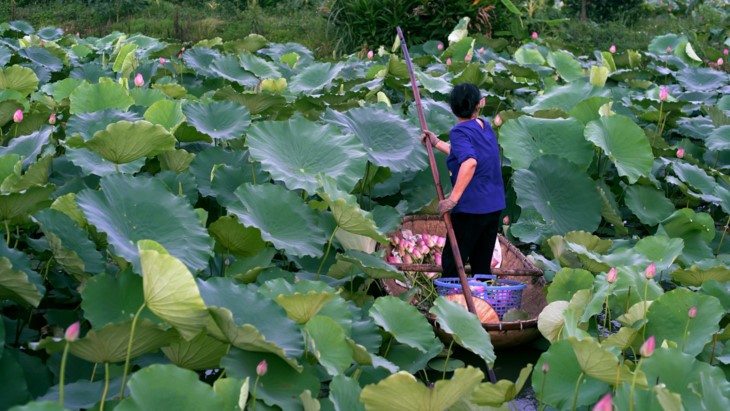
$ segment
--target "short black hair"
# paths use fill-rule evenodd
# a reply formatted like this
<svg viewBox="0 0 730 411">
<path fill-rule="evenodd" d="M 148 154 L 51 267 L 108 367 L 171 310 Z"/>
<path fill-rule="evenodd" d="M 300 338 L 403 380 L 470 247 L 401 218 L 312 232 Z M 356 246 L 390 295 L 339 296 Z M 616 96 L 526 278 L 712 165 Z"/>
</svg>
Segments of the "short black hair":
<svg viewBox="0 0 730 411">
<path fill-rule="evenodd" d="M 476 85 L 469 83 L 462 83 L 455 86 L 452 91 L 450 97 L 450 106 L 453 113 L 460 118 L 470 118 L 474 112 L 481 98 L 481 94 L 480 91 Z"/>
</svg>

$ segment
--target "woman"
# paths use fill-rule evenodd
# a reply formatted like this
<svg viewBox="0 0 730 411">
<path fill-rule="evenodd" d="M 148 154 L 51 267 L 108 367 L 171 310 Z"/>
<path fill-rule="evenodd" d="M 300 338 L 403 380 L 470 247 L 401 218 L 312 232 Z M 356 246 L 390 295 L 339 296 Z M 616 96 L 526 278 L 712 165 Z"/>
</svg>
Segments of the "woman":
<svg viewBox="0 0 730 411">
<path fill-rule="evenodd" d="M 478 117 L 479 110 L 483 105 L 479 89 L 473 84 L 462 83 L 454 87 L 450 97 L 451 110 L 457 117 L 457 123 L 450 131 L 450 144 L 442 141 L 433 132 L 425 131 L 421 137 L 424 144 L 427 140 L 435 148 L 448 155 L 447 164 L 453 188 L 450 196 L 439 202 L 438 209 L 440 216 L 449 211 L 463 263 L 470 263 L 473 274 L 491 274 L 491 262 L 500 220 L 501 211 L 505 208 L 505 198 L 501 170 L 500 155 L 496 137 L 489 123 Z M 442 257 L 443 277 L 457 277 L 457 269 L 451 246 L 447 240 Z"/>
</svg>

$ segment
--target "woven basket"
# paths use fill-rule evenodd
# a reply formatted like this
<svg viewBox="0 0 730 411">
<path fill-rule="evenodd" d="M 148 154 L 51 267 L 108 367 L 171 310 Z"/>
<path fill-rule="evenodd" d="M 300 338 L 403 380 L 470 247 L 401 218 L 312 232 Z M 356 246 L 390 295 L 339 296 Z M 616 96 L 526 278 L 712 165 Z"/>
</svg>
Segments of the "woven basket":
<svg viewBox="0 0 730 411">
<path fill-rule="evenodd" d="M 541 270 L 535 266 L 512 244 L 503 235 L 498 235 L 498 239 L 502 252 L 502 263 L 500 268 L 492 268 L 492 274 L 496 275 L 498 279 L 517 281 L 527 284 L 522 293 L 522 304 L 520 308 L 528 313 L 528 319 L 519 321 L 492 323 L 482 323 L 485 330 L 489 332 L 492 344 L 496 348 L 500 348 L 520 345 L 530 341 L 539 335 L 537 328 L 537 318 L 547 303 L 543 288 L 546 283 Z M 428 233 L 442 236 L 446 236 L 446 227 L 444 222 L 440 217 L 431 215 L 414 215 L 403 217 L 401 226 L 389 236 L 400 236 L 401 229 L 406 229 L 416 234 Z M 430 264 L 391 264 L 402 271 L 442 272 L 441 266 Z M 409 289 L 392 279 L 381 280 L 384 288 L 389 295 L 399 296 Z M 446 342 L 450 342 L 450 335 L 440 331 L 433 318 L 429 318 L 440 338 Z M 466 270 L 468 274 L 471 268 L 467 265 Z M 391 251 L 389 247 L 386 251 L 386 256 Z"/>
</svg>

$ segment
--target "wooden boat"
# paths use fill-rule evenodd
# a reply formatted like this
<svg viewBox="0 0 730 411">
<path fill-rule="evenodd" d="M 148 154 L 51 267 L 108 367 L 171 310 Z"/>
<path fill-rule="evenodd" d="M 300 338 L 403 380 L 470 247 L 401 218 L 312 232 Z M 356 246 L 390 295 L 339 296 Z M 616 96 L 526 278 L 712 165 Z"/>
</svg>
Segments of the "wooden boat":
<svg viewBox="0 0 730 411">
<path fill-rule="evenodd" d="M 543 288 L 546 283 L 542 271 L 529 261 L 526 256 L 503 236 L 498 234 L 498 238 L 502 253 L 502 262 L 500 268 L 492 268 L 492 273 L 499 279 L 519 281 L 527 285 L 522 294 L 522 303 L 520 308 L 528 313 L 528 319 L 516 321 L 491 323 L 482 323 L 485 330 L 489 332 L 492 344 L 496 348 L 502 348 L 521 345 L 530 341 L 538 336 L 537 321 L 538 316 L 547 303 Z M 439 216 L 429 215 L 413 215 L 403 217 L 400 228 L 389 236 L 399 236 L 402 230 L 409 230 L 416 235 L 425 233 L 446 236 L 446 225 Z M 391 263 L 401 271 L 432 272 L 442 272 L 441 266 L 433 264 L 413 264 Z M 392 279 L 382 280 L 383 286 L 387 293 L 394 296 L 399 296 L 409 290 L 401 283 Z M 430 319 L 438 335 L 443 339 L 450 339 L 449 335 L 439 330 L 436 323 Z M 468 264 L 465 271 L 470 272 Z"/>
</svg>

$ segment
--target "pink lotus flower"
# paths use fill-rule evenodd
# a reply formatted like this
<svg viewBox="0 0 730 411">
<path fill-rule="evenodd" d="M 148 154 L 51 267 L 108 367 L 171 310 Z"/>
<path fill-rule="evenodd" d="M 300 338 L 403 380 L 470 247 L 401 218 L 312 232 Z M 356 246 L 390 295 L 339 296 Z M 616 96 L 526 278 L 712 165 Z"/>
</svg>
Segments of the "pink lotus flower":
<svg viewBox="0 0 730 411">
<path fill-rule="evenodd" d="M 599 402 L 594 406 L 593 411 L 612 411 L 613 407 L 611 394 L 610 392 L 606 394 L 605 394 Z"/>
<path fill-rule="evenodd" d="M 660 91 L 659 96 L 659 100 L 662 101 L 666 101 L 669 95 L 668 89 L 665 87 L 663 87 Z"/>
<path fill-rule="evenodd" d="M 446 62 L 447 65 L 451 65 L 452 61 L 451 58 L 448 58 Z"/>
<path fill-rule="evenodd" d="M 404 263 L 408 264 L 412 264 L 413 262 L 413 260 L 410 254 L 406 254 L 403 258 Z"/>
<path fill-rule="evenodd" d="M 510 219 L 509 216 L 505 216 L 503 219 L 503 225 L 508 225 L 510 223 Z"/>
<path fill-rule="evenodd" d="M 684 157 L 685 153 L 685 149 L 683 148 L 679 148 L 676 153 L 677 158 L 683 159 L 682 158 Z"/>
<path fill-rule="evenodd" d="M 493 121 L 495 126 L 499 127 L 502 125 L 503 121 L 500 115 L 498 114 L 494 117 Z"/>
<path fill-rule="evenodd" d="M 689 318 L 692 319 L 696 317 L 698 308 L 696 307 L 698 306 L 694 306 L 689 309 L 688 314 Z"/>
<path fill-rule="evenodd" d="M 532 39 L 538 39 L 538 33 L 534 31 L 531 35 Z"/>
<path fill-rule="evenodd" d="M 49 118 L 48 123 L 51 125 L 55 125 L 56 121 L 56 114 L 52 112 Z"/>
<path fill-rule="evenodd" d="M 256 374 L 259 376 L 263 376 L 267 373 L 268 369 L 268 366 L 266 360 L 263 360 L 257 365 L 256 370 Z"/>
<path fill-rule="evenodd" d="M 162 57 L 159 59 L 159 63 L 163 65 L 166 64 L 167 60 L 165 58 Z"/>
<path fill-rule="evenodd" d="M 485 50 L 484 47 L 480 47 L 478 51 L 480 52 L 478 53 L 484 53 Z"/>
<path fill-rule="evenodd" d="M 650 336 L 642 345 L 640 349 L 640 353 L 642 357 L 650 357 L 655 349 L 655 338 L 654 336 Z"/>
<path fill-rule="evenodd" d="M 442 248 L 445 246 L 446 238 L 444 237 L 439 236 L 437 240 L 437 245 Z"/>
<path fill-rule="evenodd" d="M 718 58 L 717 63 L 718 66 L 720 66 L 724 65 L 724 62 L 723 58 Z"/>
<path fill-rule="evenodd" d="M 723 51 L 723 55 L 727 56 L 729 53 L 729 51 L 726 47 Z"/>
<path fill-rule="evenodd" d="M 617 278 L 617 273 L 616 269 L 612 267 L 607 274 L 606 279 L 607 282 L 611 283 L 615 283 L 615 282 Z"/>
<path fill-rule="evenodd" d="M 544 362 L 542 368 L 542 372 L 545 373 L 549 372 L 549 366 L 548 362 Z"/>
<path fill-rule="evenodd" d="M 442 43 L 438 43 L 437 48 L 439 51 L 443 50 L 443 46 L 444 47 Z"/>
<path fill-rule="evenodd" d="M 181 52 L 179 53 L 178 54 L 178 59 L 182 59 L 182 52 Z"/>
<path fill-rule="evenodd" d="M 23 121 L 23 113 L 21 109 L 17 109 L 13 115 L 13 120 L 15 123 L 19 123 Z"/>
<path fill-rule="evenodd" d="M 373 59 L 374 55 L 374 54 L 373 50 L 369 50 L 367 54 L 367 58 L 371 60 Z"/>
<path fill-rule="evenodd" d="M 136 87 L 142 87 L 144 84 L 144 79 L 141 73 L 137 73 L 137 74 L 134 79 L 134 83 Z"/>
<path fill-rule="evenodd" d="M 390 263 L 397 263 L 396 258 L 396 257 L 391 255 L 387 257 L 387 262 Z"/>
<path fill-rule="evenodd" d="M 672 50 L 671 46 L 668 46 L 666 50 L 667 53 L 671 53 L 672 51 Z"/>
<path fill-rule="evenodd" d="M 647 279 L 653 279 L 656 273 L 656 267 L 654 262 L 652 262 L 645 270 L 645 278 Z"/>
<path fill-rule="evenodd" d="M 399 244 L 401 239 L 399 237 L 395 236 L 391 239 L 391 241 L 393 245 L 397 245 Z"/>
<path fill-rule="evenodd" d="M 616 47 L 615 45 L 611 45 L 609 49 L 609 51 L 612 55 L 613 54 L 616 52 Z"/>
<path fill-rule="evenodd" d="M 469 54 L 465 55 L 464 59 L 467 63 L 468 62 L 471 60 L 471 56 L 472 55 Z"/>
<path fill-rule="evenodd" d="M 73 342 L 77 340 L 79 336 L 80 330 L 80 322 L 77 321 L 70 325 L 65 331 L 64 337 L 66 341 L 71 342 Z"/>
</svg>

